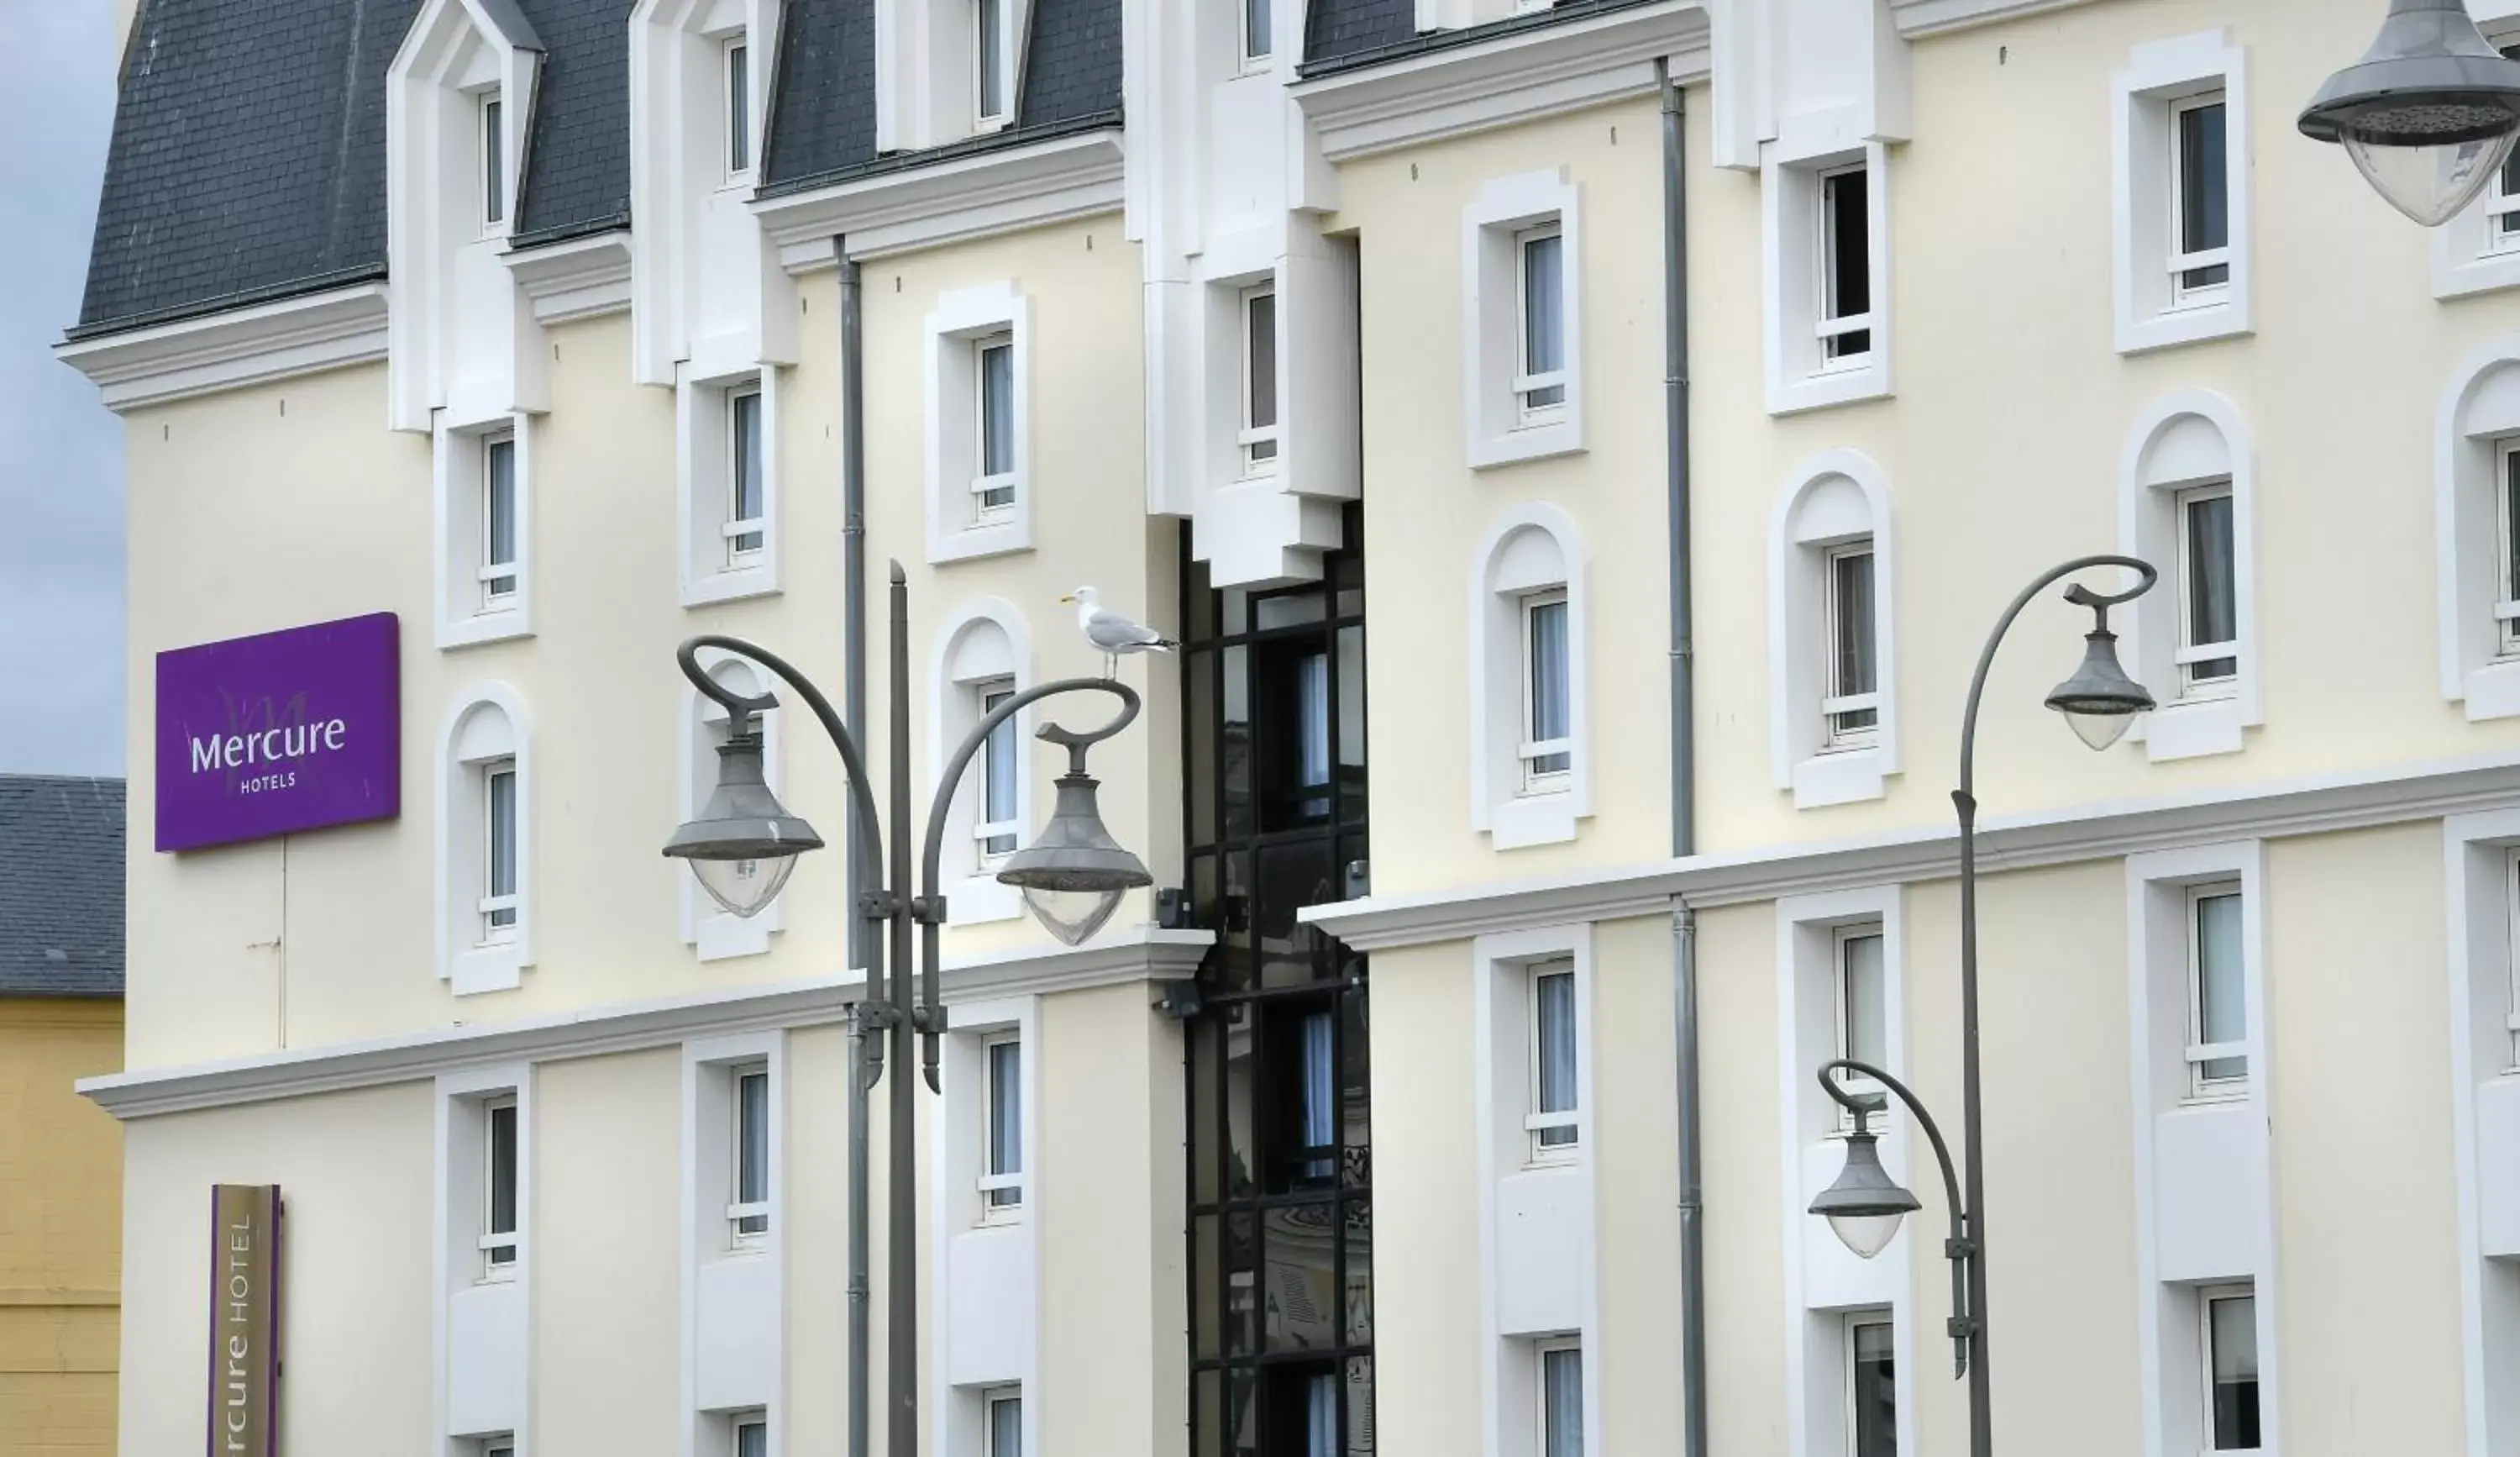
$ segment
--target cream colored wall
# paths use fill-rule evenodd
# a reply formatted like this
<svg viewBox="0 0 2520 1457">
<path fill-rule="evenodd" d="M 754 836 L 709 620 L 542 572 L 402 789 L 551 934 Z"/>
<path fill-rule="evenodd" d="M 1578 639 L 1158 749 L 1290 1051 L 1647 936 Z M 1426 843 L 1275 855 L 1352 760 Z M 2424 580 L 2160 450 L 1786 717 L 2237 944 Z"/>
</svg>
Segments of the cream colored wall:
<svg viewBox="0 0 2520 1457">
<path fill-rule="evenodd" d="M 121 1131 L 112 1118 L 73 1093 L 74 1079 L 119 1069 L 121 1011 L 119 1001 L 0 997 L 0 1433 L 50 1457 L 112 1453 L 114 1443 L 119 1269 Z"/>
<path fill-rule="evenodd" d="M 434 1115 L 429 1084 L 422 1082 L 139 1120 L 125 1125 L 121 1450 L 132 1457 L 200 1450 L 205 1427 L 209 1292 L 208 1191 L 213 1183 L 277 1183 L 287 1204 L 283 1280 L 286 1352 L 281 1445 L 291 1452 L 354 1451 L 379 1457 L 433 1457 L 428 1440 L 432 1412 L 431 1309 Z"/>
<path fill-rule="evenodd" d="M 674 1048 L 545 1064 L 534 1074 L 529 1268 L 529 1406 L 532 1445 L 542 1457 L 677 1457 L 681 1386 L 681 1062 Z"/>
<path fill-rule="evenodd" d="M 1332 231 L 1355 229 L 1360 245 L 1371 711 L 1368 731 L 1374 831 L 1374 890 L 1384 894 L 1659 857 L 1669 850 L 1662 399 L 1663 363 L 1658 107 L 1646 99 L 1365 159 L 1342 167 Z M 1594 812 L 1575 842 L 1497 853 L 1471 825 L 1467 700 L 1471 562 L 1481 537 L 1504 510 L 1544 499 L 1575 520 L 1590 560 Z M 1463 464 L 1462 210 L 1488 180 L 1559 165 L 1581 190 L 1584 454 L 1473 472 Z"/>
</svg>

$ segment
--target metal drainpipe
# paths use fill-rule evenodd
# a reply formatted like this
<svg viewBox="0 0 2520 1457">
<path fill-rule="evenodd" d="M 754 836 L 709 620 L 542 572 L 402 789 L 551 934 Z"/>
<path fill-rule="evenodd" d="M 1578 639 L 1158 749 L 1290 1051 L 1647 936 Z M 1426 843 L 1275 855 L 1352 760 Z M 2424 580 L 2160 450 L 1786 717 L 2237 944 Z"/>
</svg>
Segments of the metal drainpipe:
<svg viewBox="0 0 2520 1457">
<path fill-rule="evenodd" d="M 865 486 L 862 311 L 859 268 L 842 237 L 835 237 L 841 314 L 844 622 L 843 715 L 850 733 L 864 743 L 867 707 Z M 871 1188 L 870 1163 L 870 1097 L 872 1080 L 862 1001 L 851 1009 L 848 1062 L 848 1286 L 847 1457 L 868 1457 L 870 1440 Z M 868 994 L 876 992 L 866 923 L 858 912 L 872 851 L 857 814 L 849 814 L 846 844 L 847 952 L 850 965 L 869 972 Z"/>
<path fill-rule="evenodd" d="M 1685 92 L 1670 79 L 1667 60 L 1656 59 L 1655 74 L 1661 109 L 1664 225 L 1668 560 L 1671 676 L 1673 854 L 1683 858 L 1695 854 L 1692 614 L 1685 171 Z M 1705 1457 L 1707 1449 L 1705 1328 L 1695 916 L 1684 896 L 1672 900 L 1683 1343 L 1683 1457 Z"/>
</svg>

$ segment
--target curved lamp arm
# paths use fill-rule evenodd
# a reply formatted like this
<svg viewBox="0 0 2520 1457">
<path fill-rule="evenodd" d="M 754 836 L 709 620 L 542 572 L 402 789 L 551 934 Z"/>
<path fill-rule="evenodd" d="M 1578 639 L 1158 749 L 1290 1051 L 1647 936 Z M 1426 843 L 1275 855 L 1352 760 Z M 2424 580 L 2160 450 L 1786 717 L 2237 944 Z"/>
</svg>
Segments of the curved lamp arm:
<svg viewBox="0 0 2520 1457">
<path fill-rule="evenodd" d="M 775 695 L 742 696 L 717 682 L 699 663 L 698 654 L 703 649 L 715 649 L 765 666 L 797 693 L 814 712 L 843 759 L 851 801 L 875 863 L 881 865 L 882 826 L 860 751 L 835 709 L 810 679 L 775 653 L 742 639 L 719 634 L 703 634 L 686 640 L 677 651 L 677 659 L 686 676 L 698 690 L 726 708 L 736 731 L 742 731 L 748 719 L 778 706 Z"/>
<path fill-rule="evenodd" d="M 1955 1343 L 1956 1379 L 1967 1373 L 1971 1338 L 1977 1323 L 1969 1303 L 1966 1272 L 1976 1252 L 1972 1213 L 1962 1202 L 1957 1169 L 1941 1131 L 1921 1102 L 1902 1081 L 1880 1069 L 1853 1059 L 1835 1059 L 1822 1065 L 1816 1076 L 1830 1098 L 1857 1116 L 1859 1131 L 1863 1130 L 1873 1100 L 1857 1098 L 1846 1092 L 1830 1074 L 1839 1070 L 1851 1070 L 1878 1082 L 1897 1096 L 1918 1121 L 1935 1155 L 1946 1187 L 1948 1218 L 1951 1230 L 1944 1250 L 1953 1269 L 1953 1314 L 1946 1328 Z"/>
<path fill-rule="evenodd" d="M 1969 687 L 1962 724 L 1958 795 L 1973 799 L 1973 746 L 1981 697 L 1998 648 L 2017 615 L 2038 593 L 2057 580 L 2078 571 L 2100 567 L 2119 567 L 2138 572 L 2139 580 L 2132 589 L 2116 594 L 2097 594 L 2078 583 L 2068 587 L 2067 600 L 2098 610 L 2104 626 L 2106 609 L 2132 600 L 2147 592 L 2158 580 L 2158 569 L 2140 559 L 2113 553 L 2075 558 L 2048 570 L 2020 591 L 2002 615 L 1984 645 Z"/>
</svg>

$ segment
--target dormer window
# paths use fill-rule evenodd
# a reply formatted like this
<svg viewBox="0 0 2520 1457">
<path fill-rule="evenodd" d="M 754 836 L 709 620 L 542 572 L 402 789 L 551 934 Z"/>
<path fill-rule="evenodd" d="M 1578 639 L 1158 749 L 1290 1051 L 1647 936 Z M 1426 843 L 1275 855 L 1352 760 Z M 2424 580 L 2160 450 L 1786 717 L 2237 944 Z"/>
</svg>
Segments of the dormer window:
<svg viewBox="0 0 2520 1457">
<path fill-rule="evenodd" d="M 506 232 L 507 194 L 504 153 L 502 142 L 502 94 L 495 88 L 480 94 L 478 105 L 478 143 L 482 228 L 485 237 Z"/>
<path fill-rule="evenodd" d="M 976 118 L 981 127 L 1001 125 L 1010 120 L 1010 79 L 1006 31 L 1009 10 L 1007 0 L 973 0 Z"/>
<path fill-rule="evenodd" d="M 1273 0 L 1238 0 L 1241 13 L 1241 56 L 1243 70 L 1265 69 L 1272 53 L 1271 22 Z"/>
<path fill-rule="evenodd" d="M 1265 285 L 1245 291 L 1242 301 L 1243 415 L 1240 434 L 1243 473 L 1247 478 L 1275 473 L 1279 445 L 1278 436 L 1276 292 L 1273 286 Z"/>
<path fill-rule="evenodd" d="M 724 115 L 727 176 L 730 183 L 748 179 L 752 169 L 748 94 L 748 51 L 743 35 L 740 33 L 724 45 Z"/>
</svg>

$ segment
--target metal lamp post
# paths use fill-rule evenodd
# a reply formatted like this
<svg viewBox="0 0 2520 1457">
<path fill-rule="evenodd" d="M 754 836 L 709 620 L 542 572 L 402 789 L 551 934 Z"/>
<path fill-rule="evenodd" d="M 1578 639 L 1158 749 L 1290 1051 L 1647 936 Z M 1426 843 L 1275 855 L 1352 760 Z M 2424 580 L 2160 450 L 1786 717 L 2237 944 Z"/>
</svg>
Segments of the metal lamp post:
<svg viewBox="0 0 2520 1457">
<path fill-rule="evenodd" d="M 1069 750 L 1054 814 L 1039 840 L 1008 856 L 997 878 L 1019 888 L 1037 918 L 1064 942 L 1076 945 L 1105 924 L 1127 891 L 1152 884 L 1144 863 L 1114 842 L 1100 820 L 1086 751 L 1124 730 L 1142 709 L 1139 695 L 1114 679 L 1069 678 L 1019 691 L 985 714 L 943 764 L 925 825 L 921 894 L 913 895 L 909 834 L 912 786 L 907 587 L 898 562 L 890 569 L 890 818 L 895 830 L 886 861 L 880 814 L 859 746 L 829 701 L 798 669 L 766 649 L 738 638 L 705 634 L 684 642 L 676 656 L 687 678 L 730 714 L 717 784 L 699 813 L 670 836 L 663 853 L 686 861 L 712 899 L 739 917 L 758 914 L 786 884 L 797 856 L 824 843 L 810 824 L 785 810 L 763 780 L 758 716 L 778 706 L 774 695 L 739 695 L 716 681 L 698 661 L 700 651 L 713 650 L 750 660 L 783 680 L 811 709 L 843 759 L 851 802 L 869 861 L 855 912 L 868 926 L 866 994 L 858 1009 L 853 1044 L 860 1047 L 851 1111 L 851 1453 L 864 1454 L 869 1407 L 867 1236 L 870 1209 L 865 1094 L 883 1073 L 887 1034 L 894 1072 L 890 1098 L 887 1364 L 889 1383 L 888 1457 L 917 1457 L 919 1446 L 915 1093 L 906 1071 L 919 1037 L 925 1083 L 939 1090 L 939 1039 L 948 1023 L 938 992 L 939 932 L 947 908 L 938 884 L 947 812 L 968 764 L 997 727 L 1029 705 L 1072 692 L 1105 693 L 1121 701 L 1112 720 L 1087 733 L 1046 724 L 1037 735 Z M 885 989 L 883 930 L 889 929 L 892 976 Z M 913 978 L 913 928 L 920 937 L 919 979 Z"/>
<path fill-rule="evenodd" d="M 2483 37 L 2460 0 L 2393 0 L 2378 36 L 2362 58 L 2331 75 L 2301 114 L 2297 127 L 2314 140 L 2342 144 L 2364 178 L 2387 202 L 2424 227 L 2438 226 L 2462 210 L 2500 169 L 2520 135 L 2520 63 L 2506 59 Z"/>
<path fill-rule="evenodd" d="M 1955 1343 L 1957 1373 L 1970 1380 L 1970 1457 L 1991 1457 L 1991 1389 L 1989 1381 L 1977 960 L 1974 744 L 1979 706 L 1995 654 L 2008 628 L 2034 596 L 2070 573 L 2099 567 L 2123 567 L 2139 574 L 2136 586 L 2117 594 L 2097 594 L 2078 583 L 2067 586 L 2065 600 L 2094 612 L 2083 664 L 2048 696 L 2047 706 L 2064 714 L 2079 738 L 2094 750 L 2108 749 L 2155 700 L 2119 665 L 2107 612 L 2149 591 L 2159 575 L 2153 567 L 2134 557 L 2103 555 L 2074 559 L 2043 573 L 2010 602 L 1982 648 L 1966 700 L 1961 735 L 1959 786 L 1953 796 L 1958 814 L 1964 1169 L 1956 1167 L 1939 1128 L 1918 1099 L 1887 1070 L 1850 1059 L 1831 1060 L 1818 1073 L 1828 1095 L 1856 1115 L 1841 1175 L 1810 1205 L 1857 1256 L 1870 1258 L 1888 1245 L 1904 1215 L 1921 1207 L 1913 1194 L 1897 1184 L 1880 1164 L 1868 1116 L 1887 1105 L 1880 1094 L 1849 1094 L 1834 1074 L 1849 1071 L 1875 1080 L 1909 1108 L 1925 1133 L 1943 1172 L 1953 1228 L 1944 1251 L 1953 1267 L 1953 1313 L 1947 1326 Z"/>
</svg>

